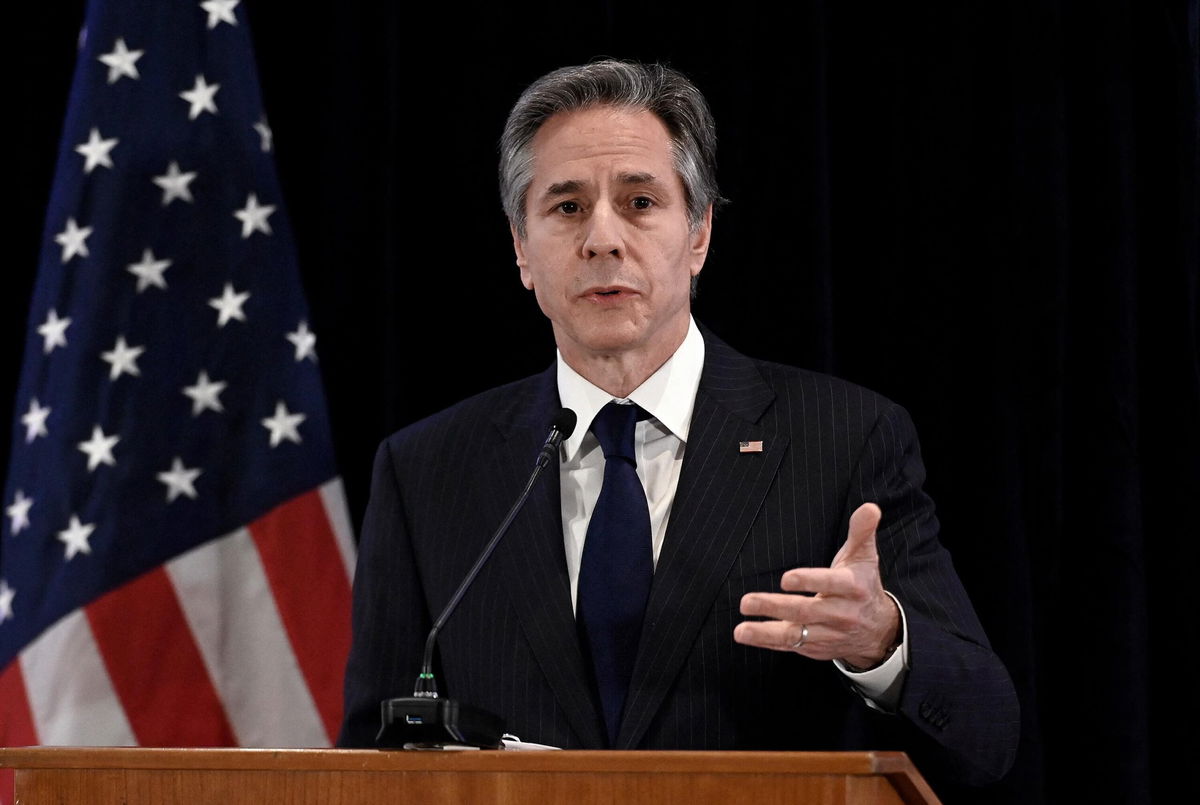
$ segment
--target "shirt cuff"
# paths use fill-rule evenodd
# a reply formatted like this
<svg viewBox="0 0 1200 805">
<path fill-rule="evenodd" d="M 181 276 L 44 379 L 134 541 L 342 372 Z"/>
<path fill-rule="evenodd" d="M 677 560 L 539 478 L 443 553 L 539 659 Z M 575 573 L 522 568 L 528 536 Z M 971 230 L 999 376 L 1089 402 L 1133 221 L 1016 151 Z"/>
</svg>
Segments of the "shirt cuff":
<svg viewBox="0 0 1200 805">
<path fill-rule="evenodd" d="M 861 672 L 852 671 L 846 664 L 837 659 L 833 661 L 838 670 L 847 676 L 868 705 L 877 710 L 890 713 L 896 711 L 899 703 L 900 693 L 909 665 L 906 618 L 903 607 L 895 596 L 885 590 L 884 592 L 895 602 L 900 613 L 901 625 L 900 643 L 891 656 L 877 667 Z"/>
</svg>

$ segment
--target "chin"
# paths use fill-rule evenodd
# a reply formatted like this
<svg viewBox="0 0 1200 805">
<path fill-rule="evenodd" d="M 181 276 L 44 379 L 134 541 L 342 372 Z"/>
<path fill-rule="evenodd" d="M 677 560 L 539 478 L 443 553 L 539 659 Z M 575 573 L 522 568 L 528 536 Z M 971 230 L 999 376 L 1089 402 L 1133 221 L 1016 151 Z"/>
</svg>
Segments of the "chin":
<svg viewBox="0 0 1200 805">
<path fill-rule="evenodd" d="M 628 348 L 643 343 L 648 336 L 648 329 L 645 322 L 636 317 L 625 316 L 606 316 L 600 320 L 591 323 L 584 334 L 591 341 L 598 344 L 607 344 L 615 348 Z"/>
</svg>

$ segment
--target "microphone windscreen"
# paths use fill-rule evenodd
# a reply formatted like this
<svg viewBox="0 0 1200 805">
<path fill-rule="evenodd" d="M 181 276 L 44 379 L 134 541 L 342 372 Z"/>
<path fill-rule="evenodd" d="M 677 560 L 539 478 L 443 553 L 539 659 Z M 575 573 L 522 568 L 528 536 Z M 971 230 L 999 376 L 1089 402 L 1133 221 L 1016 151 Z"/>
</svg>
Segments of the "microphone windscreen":
<svg viewBox="0 0 1200 805">
<path fill-rule="evenodd" d="M 561 433 L 563 439 L 569 438 L 575 428 L 577 421 L 577 414 L 571 409 L 563 407 L 558 411 L 551 423 L 551 427 Z"/>
</svg>

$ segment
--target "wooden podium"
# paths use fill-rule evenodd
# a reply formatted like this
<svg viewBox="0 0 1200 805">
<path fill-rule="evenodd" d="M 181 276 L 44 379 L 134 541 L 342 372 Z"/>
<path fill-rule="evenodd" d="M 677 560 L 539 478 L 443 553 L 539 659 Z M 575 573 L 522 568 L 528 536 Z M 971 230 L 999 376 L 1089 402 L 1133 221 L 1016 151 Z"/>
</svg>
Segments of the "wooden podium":
<svg viewBox="0 0 1200 805">
<path fill-rule="evenodd" d="M 174 749 L 87 747 L 0 748 L 0 766 L 15 769 L 15 802 L 28 803 L 163 805 L 186 803 L 321 805 L 366 805 L 409 802 L 433 805 L 488 804 L 578 805 L 639 803 L 694 805 L 741 803 L 921 804 L 939 801 L 903 752 L 438 751 L 434 752 L 316 749 Z"/>
</svg>

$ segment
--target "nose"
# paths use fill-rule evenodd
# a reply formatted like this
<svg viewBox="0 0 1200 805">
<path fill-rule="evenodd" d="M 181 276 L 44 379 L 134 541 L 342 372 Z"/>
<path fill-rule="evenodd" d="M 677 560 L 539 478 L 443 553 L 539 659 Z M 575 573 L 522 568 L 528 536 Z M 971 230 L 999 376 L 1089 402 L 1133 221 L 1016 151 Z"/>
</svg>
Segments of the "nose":
<svg viewBox="0 0 1200 805">
<path fill-rule="evenodd" d="M 618 213 L 609 204 L 603 203 L 596 206 L 587 221 L 583 244 L 583 256 L 587 259 L 607 255 L 621 257 L 623 253 L 622 222 Z"/>
</svg>

